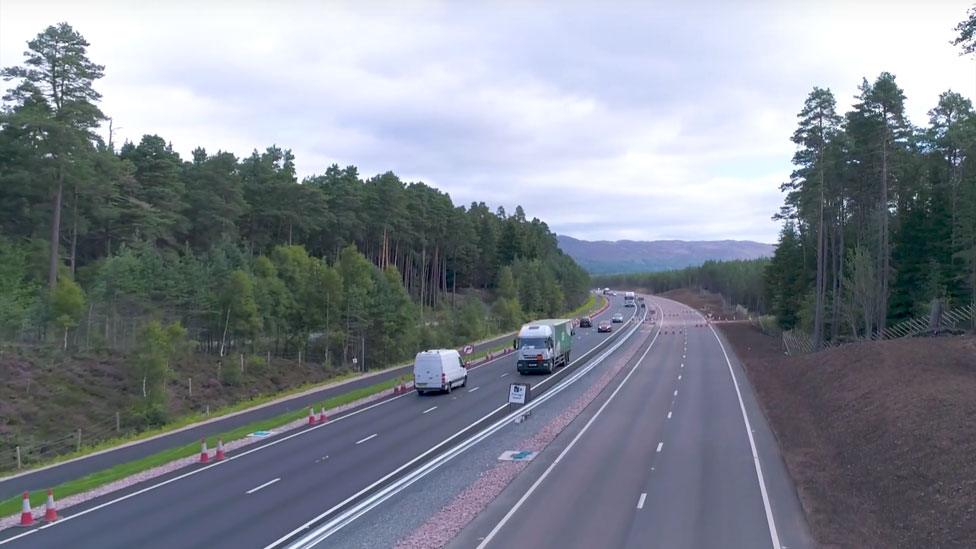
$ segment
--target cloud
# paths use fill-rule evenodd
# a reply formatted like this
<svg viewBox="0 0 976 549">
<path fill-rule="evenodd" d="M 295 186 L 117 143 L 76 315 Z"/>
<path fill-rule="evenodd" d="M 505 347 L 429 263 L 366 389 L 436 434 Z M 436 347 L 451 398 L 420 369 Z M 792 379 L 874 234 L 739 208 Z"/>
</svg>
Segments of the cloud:
<svg viewBox="0 0 976 549">
<path fill-rule="evenodd" d="M 944 88 L 971 94 L 973 67 L 947 43 L 968 6 L 965 2 L 936 4 L 820 2 L 811 4 L 698 2 L 682 5 L 630 1 L 541 3 L 350 2 L 86 3 L 5 0 L 0 7 L 0 65 L 19 64 L 25 42 L 50 23 L 67 20 L 91 41 L 90 57 L 106 66 L 106 76 L 97 86 L 104 93 L 103 110 L 114 118 L 119 137 L 137 141 L 143 133 L 159 133 L 185 155 L 198 146 L 245 155 L 273 144 L 294 149 L 300 175 L 319 173 L 332 163 L 356 164 L 365 175 L 389 171 L 442 188 L 460 205 L 479 199 L 511 211 L 519 204 L 554 230 L 582 238 L 747 238 L 773 242 L 778 227 L 770 218 L 783 200 L 777 186 L 789 176 L 795 115 L 813 85 L 832 87 L 841 108 L 848 108 L 862 76 L 873 78 L 882 70 L 894 72 L 905 89 L 912 121 L 920 124 Z"/>
</svg>

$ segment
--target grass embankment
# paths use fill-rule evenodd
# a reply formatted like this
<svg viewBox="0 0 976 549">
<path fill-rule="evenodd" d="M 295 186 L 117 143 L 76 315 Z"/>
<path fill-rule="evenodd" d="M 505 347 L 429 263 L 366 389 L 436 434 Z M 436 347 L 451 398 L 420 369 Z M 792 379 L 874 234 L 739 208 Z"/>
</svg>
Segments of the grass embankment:
<svg viewBox="0 0 976 549">
<path fill-rule="evenodd" d="M 112 467 L 53 487 L 57 498 L 63 498 L 90 490 L 173 461 L 194 455 L 199 452 L 199 444 L 195 442 L 183 446 L 162 451 L 144 458 Z M 108 440 L 73 453 L 62 455 L 37 465 L 41 466 L 60 462 L 90 454 L 101 450 L 167 433 L 209 418 L 222 416 L 257 406 L 294 394 L 300 393 L 319 384 L 309 383 L 277 394 L 260 396 L 224 407 L 207 416 L 199 413 L 189 414 L 161 427 L 145 431 L 135 435 Z M 307 412 L 304 408 L 256 422 L 222 433 L 207 437 L 208 447 L 213 447 L 218 439 L 228 442 L 240 439 L 255 431 L 273 429 L 304 417 Z M 336 396 L 316 404 L 316 408 L 334 408 L 389 389 L 402 382 L 404 378 L 396 378 Z M 570 317 L 582 316 L 600 309 L 606 301 L 605 296 L 592 294 L 585 303 L 565 316 Z M 0 516 L 7 516 L 19 512 L 22 498 L 18 495 L 0 502 Z M 490 352 L 495 353 L 511 347 L 506 340 L 495 347 L 483 350 L 469 358 L 470 361 L 480 360 Z M 42 490 L 35 490 L 30 497 L 32 506 L 42 504 L 47 495 Z M 330 384 L 359 375 L 352 373 L 330 380 Z M 400 364 L 389 369 L 404 366 Z"/>
<path fill-rule="evenodd" d="M 63 498 L 90 490 L 173 461 L 198 454 L 200 450 L 199 442 L 189 444 L 167 450 L 130 462 L 118 465 L 53 487 L 56 497 Z M 274 429 L 307 416 L 307 410 L 303 408 L 264 420 L 258 421 L 221 433 L 207 437 L 208 448 L 214 447 L 219 439 L 228 442 L 240 439 L 255 431 Z M 324 408 L 331 409 L 391 389 L 396 385 L 404 381 L 402 377 L 389 380 L 342 394 L 315 404 L 316 409 Z M 19 512 L 21 507 L 21 496 L 17 495 L 0 502 L 0 516 L 8 516 Z M 46 493 L 40 489 L 32 493 L 30 498 L 32 506 L 40 505 L 46 500 Z"/>
</svg>

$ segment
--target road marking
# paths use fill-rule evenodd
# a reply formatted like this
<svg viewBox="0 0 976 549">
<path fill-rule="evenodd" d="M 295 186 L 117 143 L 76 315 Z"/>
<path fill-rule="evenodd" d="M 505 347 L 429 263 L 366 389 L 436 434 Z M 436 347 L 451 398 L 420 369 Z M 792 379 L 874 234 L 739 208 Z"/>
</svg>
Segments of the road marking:
<svg viewBox="0 0 976 549">
<path fill-rule="evenodd" d="M 684 368 L 684 363 L 681 363 L 680 367 L 683 368 Z"/>
<path fill-rule="evenodd" d="M 573 448 L 599 417 L 621 389 L 626 385 L 628 381 L 643 361 L 655 343 L 660 331 L 654 337 L 647 349 L 603 404 L 542 474 L 529 488 L 501 520 L 478 545 L 476 549 L 484 549 L 542 483 Z"/>
<path fill-rule="evenodd" d="M 646 498 L 646 493 L 642 493 L 637 504 L 637 509 L 642 509 Z"/>
<path fill-rule="evenodd" d="M 476 391 L 481 387 L 479 386 L 468 390 L 469 393 Z"/>
<path fill-rule="evenodd" d="M 267 449 L 297 437 L 306 435 L 322 428 L 408 396 L 403 394 L 358 409 L 332 419 L 327 423 L 323 423 L 276 438 L 250 449 L 229 455 L 226 459 L 201 467 L 123 495 L 100 504 L 62 517 L 57 522 L 49 522 L 39 527 L 5 539 L 0 539 L 0 546 L 16 540 L 84 516 L 104 508 L 127 500 L 233 461 L 259 451 Z M 503 404 L 460 430 L 356 494 L 333 507 L 306 524 L 274 542 L 268 547 L 273 547 L 289 537 L 306 528 L 314 522 L 334 512 L 338 508 L 387 480 L 407 467 L 423 458 L 506 407 L 508 404 Z M 614 344 L 601 356 L 600 361 L 614 351 L 625 342 L 629 335 Z M 469 369 L 469 371 L 496 362 L 509 356 L 505 354 Z M 572 363 L 585 362 L 584 358 L 600 349 L 595 347 L 585 352 Z M 560 373 L 568 370 L 564 369 L 536 384 L 541 385 L 549 381 L 555 380 Z"/>
<path fill-rule="evenodd" d="M 683 378 L 682 377 L 679 373 L 678 379 L 679 381 Z"/>
<path fill-rule="evenodd" d="M 279 477 L 258 486 L 247 491 L 246 490 L 246 494 L 250 495 L 281 480 L 281 478 Z"/>
<path fill-rule="evenodd" d="M 659 442 L 658 446 L 657 447 L 656 452 L 659 453 L 662 451 L 663 446 L 663 442 Z"/>
<path fill-rule="evenodd" d="M 422 412 L 422 414 L 426 414 L 438 408 L 436 407 L 438 406 L 434 406 Z"/>
<path fill-rule="evenodd" d="M 517 413 L 513 413 L 497 422 L 423 465 L 419 469 L 402 477 L 325 524 L 318 527 L 291 545 L 310 546 L 320 542 L 448 461 L 457 455 L 513 421 Z M 497 408 L 429 449 L 380 479 L 298 527 L 265 547 L 269 549 L 281 546 L 285 541 L 310 528 L 313 524 L 334 513 L 352 501 L 362 496 L 466 432 L 501 410 L 506 408 L 509 404 L 502 404 Z M 593 369 L 628 340 L 636 332 L 636 328 L 628 332 L 620 332 L 623 338 L 613 343 L 608 349 L 592 348 L 571 363 L 584 362 L 584 358 L 592 353 L 603 350 L 591 363 L 576 371 L 538 399 L 527 405 L 531 407 L 546 401 L 549 396 L 557 394 Z M 568 370 L 562 369 L 532 387 L 556 380 L 558 375 Z M 654 336 L 648 350 L 653 346 L 660 334 L 660 329 Z"/>
<path fill-rule="evenodd" d="M 671 419 L 672 417 L 672 413 L 670 410 L 667 415 L 667 419 Z"/>
<path fill-rule="evenodd" d="M 375 433 L 365 438 L 360 440 L 355 443 L 357 445 L 361 444 L 378 436 L 378 435 L 379 434 Z"/>
<path fill-rule="evenodd" d="M 504 373 L 499 377 L 503 378 L 509 375 L 509 373 Z"/>
<path fill-rule="evenodd" d="M 767 490 L 765 484 L 760 461 L 752 433 L 752 429 L 744 404 L 736 377 L 729 358 L 723 343 L 712 325 L 709 326 L 720 346 L 727 364 L 734 386 L 738 399 L 753 457 L 758 482 L 760 487 L 773 549 L 779 549 L 781 546 L 772 511 Z"/>
<path fill-rule="evenodd" d="M 678 390 L 675 390 L 674 393 L 675 398 L 678 394 Z"/>
</svg>

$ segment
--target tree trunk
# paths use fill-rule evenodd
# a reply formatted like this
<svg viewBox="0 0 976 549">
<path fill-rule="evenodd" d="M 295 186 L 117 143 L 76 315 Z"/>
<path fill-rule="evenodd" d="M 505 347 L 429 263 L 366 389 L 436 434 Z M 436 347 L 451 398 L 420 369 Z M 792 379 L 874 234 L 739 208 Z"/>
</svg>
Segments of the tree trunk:
<svg viewBox="0 0 976 549">
<path fill-rule="evenodd" d="M 55 196 L 53 198 L 52 209 L 53 207 L 50 240 L 49 277 L 49 288 L 53 290 L 57 283 L 59 260 L 59 252 L 61 221 L 61 214 L 63 190 L 63 176 L 60 168 L 58 168 L 57 184 Z"/>
<path fill-rule="evenodd" d="M 824 204 L 825 196 L 824 183 L 823 148 L 821 144 L 819 155 L 819 176 L 820 190 L 817 234 L 816 281 L 813 345 L 815 351 L 819 351 L 823 345 L 823 324 L 825 292 L 825 269 L 826 263 L 824 245 L 825 236 L 824 227 L 825 218 L 824 213 Z"/>
<path fill-rule="evenodd" d="M 880 283 L 880 289 L 878 302 L 877 327 L 879 334 L 886 329 L 886 319 L 888 304 L 889 247 L 888 242 L 888 151 L 888 129 L 886 124 L 882 144 L 881 202 L 879 212 L 880 217 L 879 224 L 879 242 L 880 266 L 878 276 Z M 887 125 L 887 118 L 885 114 L 885 122 Z"/>
<path fill-rule="evenodd" d="M 78 200 L 77 183 L 74 187 L 73 195 L 72 214 L 72 232 L 70 256 L 70 270 L 73 277 L 75 276 L 76 268 L 76 254 L 78 231 Z"/>
</svg>

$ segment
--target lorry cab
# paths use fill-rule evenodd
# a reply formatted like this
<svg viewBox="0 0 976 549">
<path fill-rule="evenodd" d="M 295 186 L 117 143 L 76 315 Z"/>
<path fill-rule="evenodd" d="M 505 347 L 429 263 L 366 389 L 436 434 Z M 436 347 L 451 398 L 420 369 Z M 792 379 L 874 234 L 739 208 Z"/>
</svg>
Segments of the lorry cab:
<svg viewBox="0 0 976 549">
<path fill-rule="evenodd" d="M 419 396 L 431 391 L 444 391 L 448 393 L 455 387 L 465 387 L 467 380 L 467 370 L 458 351 L 451 349 L 437 349 L 419 352 L 415 357 L 414 370 L 414 384 Z"/>
<path fill-rule="evenodd" d="M 515 341 L 515 347 L 517 351 L 517 369 L 521 374 L 537 372 L 551 374 L 556 367 L 568 364 L 572 345 L 573 321 L 566 319 L 548 319 L 534 322 L 523 326 L 519 332 L 518 337 Z"/>
</svg>

